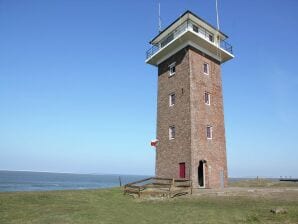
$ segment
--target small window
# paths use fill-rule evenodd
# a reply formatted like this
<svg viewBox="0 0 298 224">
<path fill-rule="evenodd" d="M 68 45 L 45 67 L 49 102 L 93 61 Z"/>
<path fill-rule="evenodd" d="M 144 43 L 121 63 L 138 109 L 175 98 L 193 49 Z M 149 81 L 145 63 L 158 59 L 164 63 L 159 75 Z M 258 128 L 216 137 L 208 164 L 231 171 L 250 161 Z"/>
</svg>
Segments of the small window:
<svg viewBox="0 0 298 224">
<path fill-rule="evenodd" d="M 207 139 L 212 139 L 212 126 L 207 126 L 206 131 Z"/>
<path fill-rule="evenodd" d="M 175 126 L 170 126 L 169 129 L 169 140 L 175 139 Z"/>
<path fill-rule="evenodd" d="M 176 97 L 175 93 L 173 93 L 169 95 L 169 105 L 170 107 L 175 105 Z"/>
<path fill-rule="evenodd" d="M 193 31 L 198 33 L 199 29 L 198 30 L 198 26 L 194 25 L 192 25 L 193 29 Z"/>
<path fill-rule="evenodd" d="M 204 74 L 210 75 L 209 74 L 209 64 L 208 63 L 204 63 L 203 66 L 203 70 Z"/>
<path fill-rule="evenodd" d="M 205 92 L 204 96 L 204 100 L 206 105 L 210 105 L 210 93 L 206 92 Z"/>
<path fill-rule="evenodd" d="M 174 39 L 174 35 L 172 32 L 170 35 L 165 38 L 161 41 L 161 47 L 164 47 L 165 46 Z"/>
<path fill-rule="evenodd" d="M 210 34 L 207 36 L 209 37 L 209 41 L 213 42 L 214 40 L 213 36 L 214 35 Z"/>
<path fill-rule="evenodd" d="M 169 76 L 173 76 L 174 75 L 176 71 L 176 66 L 175 68 L 176 64 L 177 63 L 172 63 L 169 67 Z"/>
</svg>

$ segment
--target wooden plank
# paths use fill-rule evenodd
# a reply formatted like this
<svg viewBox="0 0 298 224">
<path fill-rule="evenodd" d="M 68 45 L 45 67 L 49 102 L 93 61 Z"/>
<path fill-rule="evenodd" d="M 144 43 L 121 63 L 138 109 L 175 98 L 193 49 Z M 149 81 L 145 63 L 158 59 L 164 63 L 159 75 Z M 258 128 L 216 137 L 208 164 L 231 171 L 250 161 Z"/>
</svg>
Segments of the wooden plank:
<svg viewBox="0 0 298 224">
<path fill-rule="evenodd" d="M 176 185 L 175 187 L 187 188 L 191 186 L 189 185 Z"/>
<path fill-rule="evenodd" d="M 129 185 L 130 186 L 125 186 L 125 188 L 134 188 L 139 189 L 140 187 L 139 186 Z"/>
<path fill-rule="evenodd" d="M 152 185 L 158 186 L 156 185 L 163 186 L 170 186 L 172 184 L 166 183 L 158 183 L 154 182 L 156 183 L 152 183 Z"/>
<path fill-rule="evenodd" d="M 144 190 L 151 190 L 149 189 L 155 190 L 159 189 L 163 190 L 167 190 L 171 188 L 169 187 L 161 187 L 154 186 L 150 187 L 144 187 Z"/>
<path fill-rule="evenodd" d="M 125 186 L 130 185 L 132 185 L 140 183 L 153 179 L 153 177 L 149 177 L 151 178 L 148 178 L 137 181 L 126 184 Z"/>
<path fill-rule="evenodd" d="M 140 192 L 137 190 L 127 190 L 124 192 L 129 193 L 134 193 L 138 194 Z"/>
<path fill-rule="evenodd" d="M 189 179 L 175 179 L 175 182 L 184 182 L 191 181 Z"/>
<path fill-rule="evenodd" d="M 152 179 L 159 180 L 167 180 L 172 181 L 172 179 L 170 178 L 163 178 L 159 177 L 155 177 Z"/>
</svg>

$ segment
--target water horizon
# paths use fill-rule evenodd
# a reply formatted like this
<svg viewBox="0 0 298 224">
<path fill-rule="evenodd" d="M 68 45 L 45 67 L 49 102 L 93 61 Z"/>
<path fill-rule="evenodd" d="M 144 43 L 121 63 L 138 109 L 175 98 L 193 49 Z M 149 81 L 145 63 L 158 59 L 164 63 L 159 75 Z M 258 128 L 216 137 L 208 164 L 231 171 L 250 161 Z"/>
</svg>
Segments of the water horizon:
<svg viewBox="0 0 298 224">
<path fill-rule="evenodd" d="M 114 174 L 92 173 L 69 173 L 65 172 L 61 173 L 44 171 L 22 171 L 0 170 L 0 192 L 7 192 L 30 191 L 41 191 L 64 190 L 72 190 L 95 189 L 107 188 L 122 186 L 128 183 L 150 177 L 155 175 L 144 175 L 122 174 Z M 256 179 L 257 177 L 229 177 L 229 181 L 232 182 L 241 180 Z M 275 180 L 278 180 L 278 178 L 270 178 L 258 177 L 260 178 Z"/>
<path fill-rule="evenodd" d="M 32 191 L 40 191 L 63 190 L 74 190 L 89 189 L 108 188 L 120 186 L 120 180 L 122 185 L 141 179 L 146 178 L 151 176 L 148 175 L 141 175 L 119 174 L 103 174 L 91 173 L 87 174 L 83 173 L 64 173 L 32 171 L 22 171 L 0 170 L 0 192 Z"/>
</svg>

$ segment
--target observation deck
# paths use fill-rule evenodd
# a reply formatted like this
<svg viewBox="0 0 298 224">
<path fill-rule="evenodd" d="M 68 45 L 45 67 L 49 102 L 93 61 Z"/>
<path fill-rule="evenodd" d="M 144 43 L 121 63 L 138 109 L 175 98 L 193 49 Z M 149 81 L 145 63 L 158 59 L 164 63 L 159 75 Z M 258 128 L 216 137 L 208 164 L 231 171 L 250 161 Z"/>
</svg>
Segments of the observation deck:
<svg viewBox="0 0 298 224">
<path fill-rule="evenodd" d="M 234 58 L 232 46 L 225 40 L 229 37 L 205 21 L 191 12 L 187 11 L 161 32 L 149 43 L 153 46 L 148 50 L 146 52 L 146 63 L 157 66 L 162 62 L 180 50 L 187 46 L 192 46 L 202 52 L 222 63 Z"/>
</svg>

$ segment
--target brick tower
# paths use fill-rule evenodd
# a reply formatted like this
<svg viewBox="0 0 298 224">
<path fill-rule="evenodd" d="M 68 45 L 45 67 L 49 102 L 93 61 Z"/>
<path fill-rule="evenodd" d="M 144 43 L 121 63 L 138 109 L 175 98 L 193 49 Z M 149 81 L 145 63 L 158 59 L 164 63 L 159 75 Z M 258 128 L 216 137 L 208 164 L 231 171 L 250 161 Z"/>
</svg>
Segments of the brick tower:
<svg viewBox="0 0 298 224">
<path fill-rule="evenodd" d="M 233 58 L 232 47 L 224 41 L 227 36 L 190 11 L 187 11 L 150 41 L 152 48 L 147 51 L 147 63 L 158 67 L 158 91 L 157 114 L 157 138 L 159 142 L 156 148 L 156 177 L 185 178 L 192 180 L 194 188 L 219 188 L 227 185 L 227 168 L 225 134 L 222 91 L 221 70 L 221 64 Z"/>
</svg>

